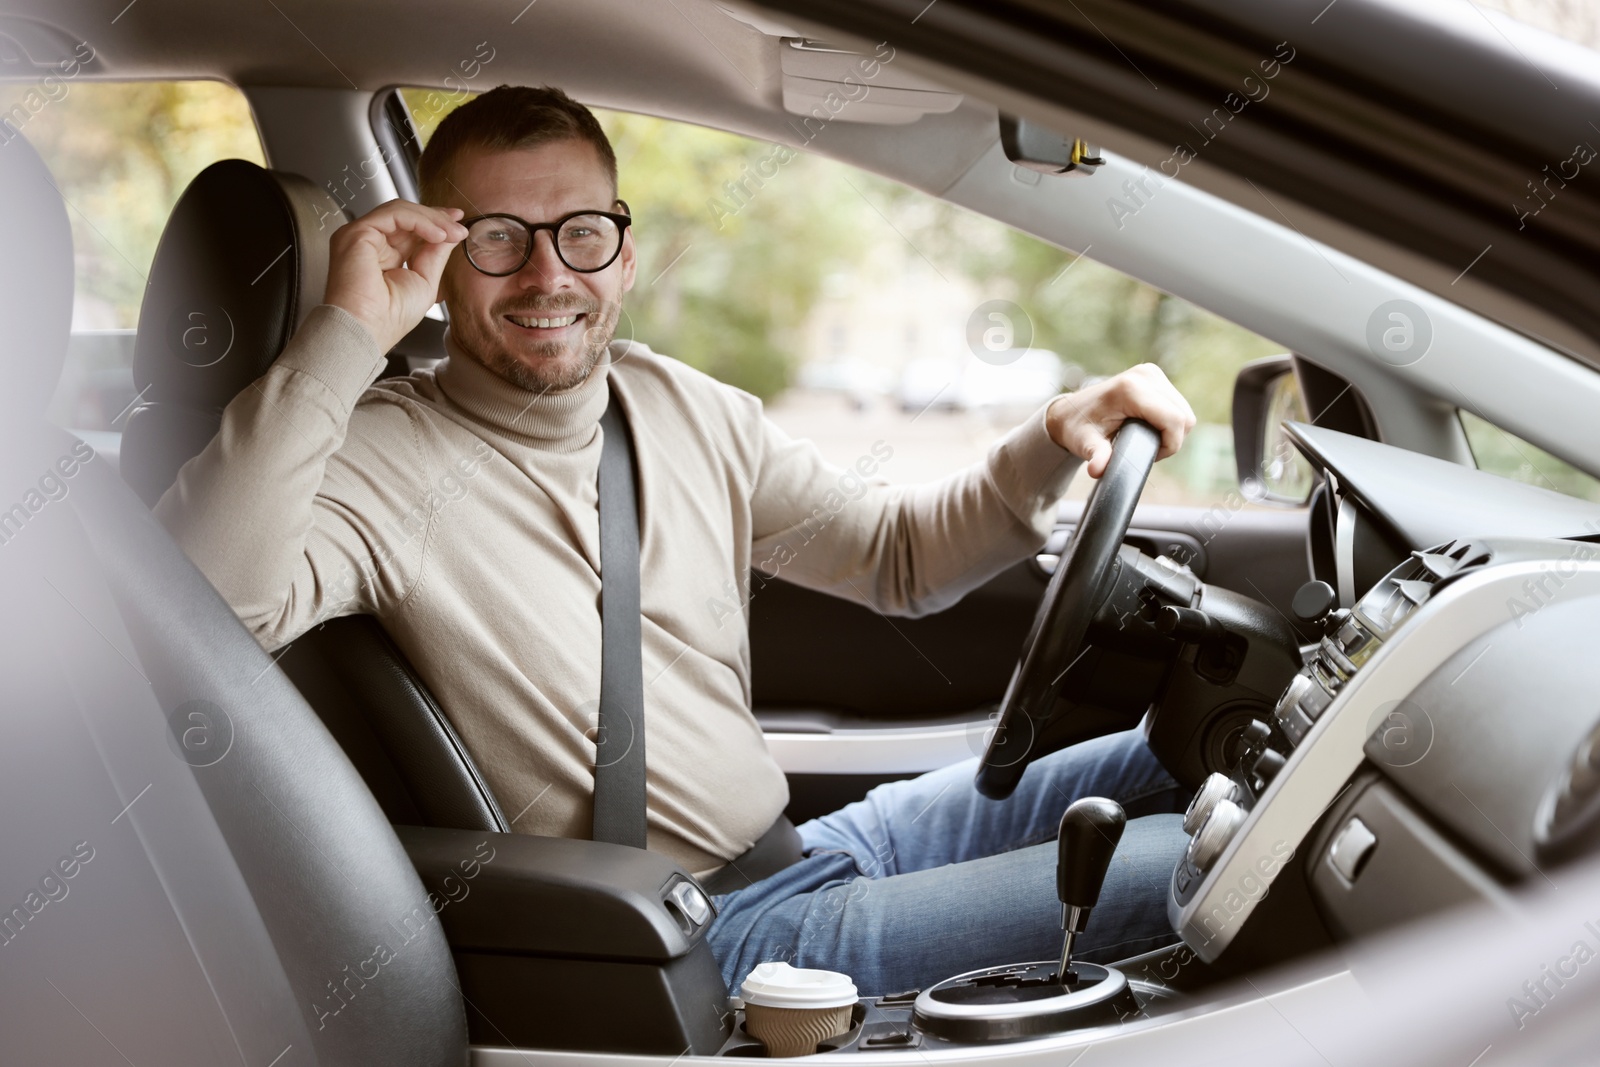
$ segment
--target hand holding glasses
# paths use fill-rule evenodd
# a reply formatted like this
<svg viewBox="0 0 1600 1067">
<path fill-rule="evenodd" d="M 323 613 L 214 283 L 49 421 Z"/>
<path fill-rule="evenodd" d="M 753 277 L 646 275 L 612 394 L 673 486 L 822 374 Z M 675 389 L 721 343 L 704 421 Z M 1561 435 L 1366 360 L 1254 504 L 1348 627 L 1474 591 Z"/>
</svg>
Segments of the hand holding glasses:
<svg viewBox="0 0 1600 1067">
<path fill-rule="evenodd" d="M 532 223 L 511 214 L 499 213 L 478 216 L 463 220 L 468 235 L 462 245 L 469 263 L 480 272 L 493 277 L 508 276 L 521 270 L 531 258 L 535 238 L 540 230 L 550 230 L 557 257 L 571 270 L 582 273 L 595 273 L 608 267 L 619 256 L 625 231 L 632 221 L 627 202 L 617 200 L 625 213 L 586 210 L 572 213 L 552 222 Z"/>
</svg>

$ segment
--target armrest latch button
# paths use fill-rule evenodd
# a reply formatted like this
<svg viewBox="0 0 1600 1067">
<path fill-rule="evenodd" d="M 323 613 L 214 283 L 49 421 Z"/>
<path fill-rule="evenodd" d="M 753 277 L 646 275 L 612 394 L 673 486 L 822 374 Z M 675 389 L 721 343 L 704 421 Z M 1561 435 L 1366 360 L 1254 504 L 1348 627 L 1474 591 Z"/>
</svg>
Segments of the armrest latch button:
<svg viewBox="0 0 1600 1067">
<path fill-rule="evenodd" d="M 680 881 L 668 892 L 668 897 L 695 926 L 705 925 L 711 914 L 710 903 L 701 890 L 690 881 Z"/>
<path fill-rule="evenodd" d="M 1359 817 L 1352 817 L 1333 841 L 1329 853 L 1329 862 L 1347 883 L 1353 883 L 1359 875 L 1366 861 L 1377 844 L 1377 838 Z"/>
</svg>

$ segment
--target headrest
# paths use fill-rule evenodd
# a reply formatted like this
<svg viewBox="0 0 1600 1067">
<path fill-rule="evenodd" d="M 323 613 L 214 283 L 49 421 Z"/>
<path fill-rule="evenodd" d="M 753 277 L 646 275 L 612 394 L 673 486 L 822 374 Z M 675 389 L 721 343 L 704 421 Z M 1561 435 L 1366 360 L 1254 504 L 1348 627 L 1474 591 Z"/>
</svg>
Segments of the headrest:
<svg viewBox="0 0 1600 1067">
<path fill-rule="evenodd" d="M 205 169 L 191 182 L 173 210 L 158 245 L 141 309 L 134 359 L 135 383 L 154 401 L 221 407 L 271 365 L 309 310 L 321 301 L 326 286 L 328 239 L 345 218 L 329 196 L 298 175 L 271 172 L 244 160 L 223 160 Z"/>
<path fill-rule="evenodd" d="M 130 416 L 121 447 L 123 477 L 151 504 L 165 491 L 184 462 L 200 451 L 215 433 L 225 404 L 270 367 L 308 312 L 322 300 L 326 286 L 329 236 L 346 218 L 332 198 L 303 177 L 266 170 L 245 160 L 224 160 L 197 174 L 174 208 L 159 242 L 140 314 L 133 369 L 142 404 Z"/>
<path fill-rule="evenodd" d="M 0 123 L 0 260 L 0 374 L 5 382 L 0 391 L 0 418 L 8 423 L 41 416 L 58 383 L 70 334 L 74 285 L 73 242 L 66 208 L 46 165 L 25 137 Z"/>
</svg>

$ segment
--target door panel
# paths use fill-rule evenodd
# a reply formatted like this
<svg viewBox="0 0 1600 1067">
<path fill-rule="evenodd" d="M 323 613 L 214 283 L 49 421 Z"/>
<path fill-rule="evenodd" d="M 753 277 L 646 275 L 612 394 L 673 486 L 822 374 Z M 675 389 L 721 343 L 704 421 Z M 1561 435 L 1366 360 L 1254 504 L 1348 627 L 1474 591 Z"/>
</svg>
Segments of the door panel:
<svg viewBox="0 0 1600 1067">
<path fill-rule="evenodd" d="M 941 613 L 916 619 L 887 617 L 867 607 L 781 581 L 753 582 L 750 609 L 754 702 L 758 710 L 781 708 L 821 709 L 859 718 L 889 720 L 962 712 L 1000 699 L 1044 586 L 1044 575 L 1030 562 L 1012 566 Z"/>
<path fill-rule="evenodd" d="M 979 754 L 1048 579 L 1045 568 L 1031 558 L 1007 569 L 942 613 L 918 619 L 888 618 L 869 608 L 777 580 L 754 580 L 750 609 L 754 704 L 774 756 L 790 777 L 790 818 L 798 823 L 842 806 L 877 784 L 918 774 Z M 1308 577 L 1305 510 L 1230 509 L 1221 505 L 1209 509 L 1149 506 L 1136 510 L 1128 542 L 1150 554 L 1166 554 L 1190 564 L 1202 579 L 1275 605 L 1288 617 L 1291 595 Z M 1054 542 L 1081 517 L 1082 502 L 1063 503 Z"/>
</svg>

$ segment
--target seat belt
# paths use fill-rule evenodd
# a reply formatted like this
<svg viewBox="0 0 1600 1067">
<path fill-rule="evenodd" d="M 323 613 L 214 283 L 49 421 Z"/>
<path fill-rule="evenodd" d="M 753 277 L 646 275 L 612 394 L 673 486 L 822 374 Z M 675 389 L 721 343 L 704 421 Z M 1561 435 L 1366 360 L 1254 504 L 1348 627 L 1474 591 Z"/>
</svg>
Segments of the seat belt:
<svg viewBox="0 0 1600 1067">
<path fill-rule="evenodd" d="M 626 418 L 613 388 L 600 424 L 604 438 L 597 477 L 601 566 L 602 664 L 597 744 L 595 756 L 592 839 L 645 849 L 646 845 L 646 787 L 644 693 L 641 656 L 640 555 L 635 453 Z"/>
<path fill-rule="evenodd" d="M 640 589 L 641 576 L 635 452 L 626 417 L 613 391 L 600 421 L 603 443 L 597 478 L 601 561 L 602 671 L 593 804 L 592 840 L 646 848 L 646 780 Z M 801 840 L 791 822 L 782 815 L 749 850 L 720 870 L 704 883 L 712 894 L 732 892 L 776 873 L 801 859 Z"/>
</svg>

